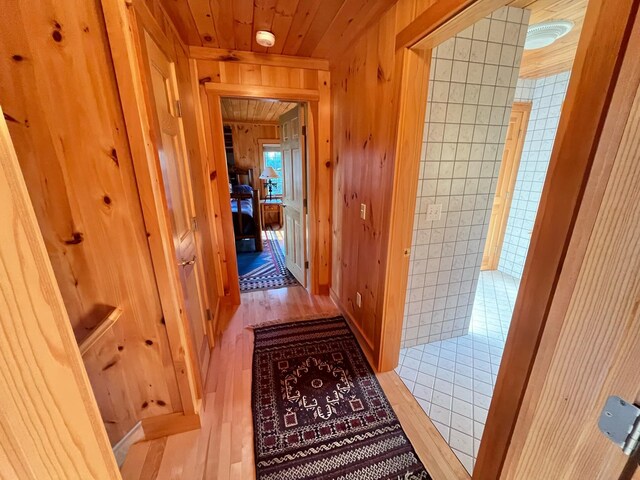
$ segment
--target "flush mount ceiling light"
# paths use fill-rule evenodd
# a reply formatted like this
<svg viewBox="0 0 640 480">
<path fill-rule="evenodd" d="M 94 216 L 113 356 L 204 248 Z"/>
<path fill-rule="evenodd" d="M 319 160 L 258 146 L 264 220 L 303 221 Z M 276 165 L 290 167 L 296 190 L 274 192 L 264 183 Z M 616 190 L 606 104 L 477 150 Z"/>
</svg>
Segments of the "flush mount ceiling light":
<svg viewBox="0 0 640 480">
<path fill-rule="evenodd" d="M 572 21 L 566 20 L 553 20 L 535 24 L 528 27 L 524 48 L 526 50 L 531 50 L 545 47 L 550 45 L 558 39 L 565 35 L 573 28 L 574 24 Z"/>
<path fill-rule="evenodd" d="M 275 42 L 275 35 L 268 31 L 256 31 L 256 42 L 260 45 L 266 47 L 270 47 L 274 46 Z"/>
</svg>

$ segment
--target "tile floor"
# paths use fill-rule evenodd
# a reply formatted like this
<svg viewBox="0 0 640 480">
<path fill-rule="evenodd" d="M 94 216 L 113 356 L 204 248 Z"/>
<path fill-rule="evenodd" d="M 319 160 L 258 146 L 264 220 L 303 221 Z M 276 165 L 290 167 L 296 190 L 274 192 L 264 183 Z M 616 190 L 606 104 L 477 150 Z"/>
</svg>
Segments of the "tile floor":
<svg viewBox="0 0 640 480">
<path fill-rule="evenodd" d="M 473 309 L 469 334 L 463 336 L 408 348 L 402 350 L 397 372 L 468 471 L 472 472 L 482 435 L 519 285 L 519 280 L 498 271 L 481 272 Z"/>
</svg>

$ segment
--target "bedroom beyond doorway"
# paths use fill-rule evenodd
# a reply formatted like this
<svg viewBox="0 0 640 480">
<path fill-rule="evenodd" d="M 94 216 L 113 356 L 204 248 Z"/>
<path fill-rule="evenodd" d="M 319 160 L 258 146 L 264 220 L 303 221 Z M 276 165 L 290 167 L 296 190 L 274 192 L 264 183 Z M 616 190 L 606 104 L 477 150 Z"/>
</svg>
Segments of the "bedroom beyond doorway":
<svg viewBox="0 0 640 480">
<path fill-rule="evenodd" d="M 226 159 L 240 288 L 241 292 L 286 287 L 305 283 L 305 248 L 304 227 L 306 213 L 304 209 L 305 187 L 305 108 L 301 104 L 270 99 L 222 98 L 221 103 Z"/>
</svg>

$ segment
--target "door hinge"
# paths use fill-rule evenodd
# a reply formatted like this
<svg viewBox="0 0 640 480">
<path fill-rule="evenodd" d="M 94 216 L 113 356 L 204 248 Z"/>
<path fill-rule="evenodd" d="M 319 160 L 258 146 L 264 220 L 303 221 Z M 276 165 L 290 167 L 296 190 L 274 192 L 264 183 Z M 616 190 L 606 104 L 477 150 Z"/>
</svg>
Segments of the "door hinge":
<svg viewBox="0 0 640 480">
<path fill-rule="evenodd" d="M 206 317 L 207 321 L 212 321 L 212 314 L 210 309 L 208 308 L 206 308 Z"/>
<path fill-rule="evenodd" d="M 302 127 L 302 135 L 305 136 L 307 135 L 307 127 L 308 126 L 304 125 Z"/>
<path fill-rule="evenodd" d="M 605 435 L 608 438 L 622 449 L 623 453 L 629 456 L 635 452 L 640 442 L 640 407 L 629 403 L 616 396 L 610 396 L 607 400 L 601 414 L 598 424 L 599 428 Z"/>
<path fill-rule="evenodd" d="M 309 261 L 305 261 L 304 265 L 305 269 L 309 269 Z"/>
<path fill-rule="evenodd" d="M 181 105 L 181 101 L 180 100 L 176 100 L 175 102 L 176 112 L 176 116 L 178 117 L 182 117 Z"/>
<path fill-rule="evenodd" d="M 303 208 L 306 209 L 307 207 L 307 200 L 305 197 L 303 200 Z"/>
</svg>

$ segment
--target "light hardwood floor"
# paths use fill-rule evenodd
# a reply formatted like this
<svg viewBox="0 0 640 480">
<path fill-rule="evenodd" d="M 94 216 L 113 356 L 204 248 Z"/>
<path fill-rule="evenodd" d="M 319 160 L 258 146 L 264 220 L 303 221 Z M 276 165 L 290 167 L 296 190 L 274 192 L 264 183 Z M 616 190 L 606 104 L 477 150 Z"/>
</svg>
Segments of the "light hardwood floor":
<svg viewBox="0 0 640 480">
<path fill-rule="evenodd" d="M 217 342 L 211 356 L 209 374 L 205 389 L 205 406 L 201 429 L 134 445 L 130 450 L 122 470 L 123 480 L 180 479 L 198 480 L 229 479 L 250 479 L 255 477 L 253 450 L 253 434 L 250 398 L 253 339 L 252 330 L 244 327 L 257 323 L 276 320 L 293 320 L 306 317 L 339 314 L 338 309 L 328 296 L 311 296 L 301 287 L 244 293 L 241 306 L 223 309 L 221 318 L 226 324 L 223 335 Z M 394 371 L 376 375 L 419 456 L 435 480 L 470 479 L 468 475 L 449 447 Z"/>
</svg>

